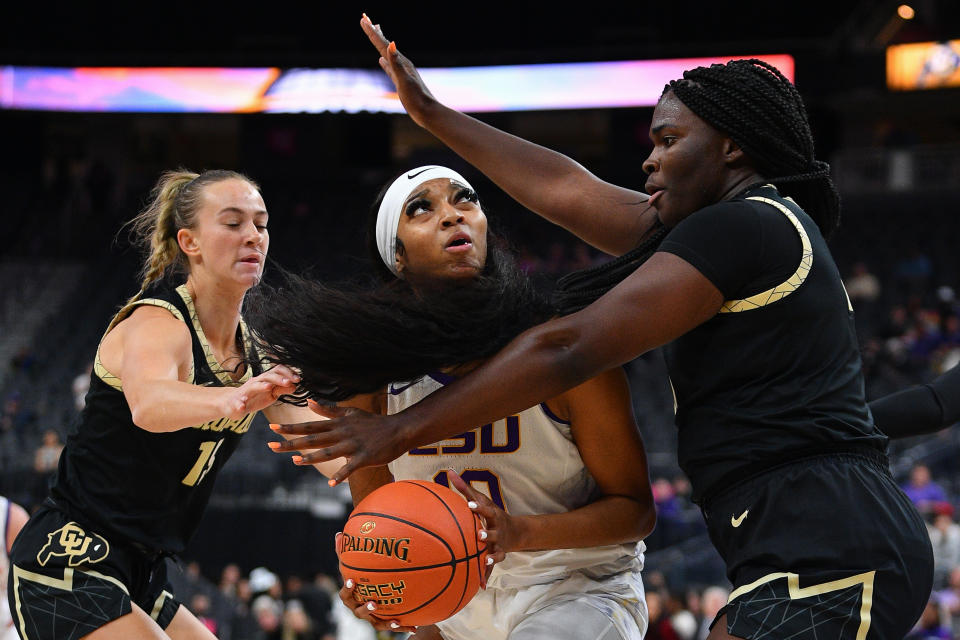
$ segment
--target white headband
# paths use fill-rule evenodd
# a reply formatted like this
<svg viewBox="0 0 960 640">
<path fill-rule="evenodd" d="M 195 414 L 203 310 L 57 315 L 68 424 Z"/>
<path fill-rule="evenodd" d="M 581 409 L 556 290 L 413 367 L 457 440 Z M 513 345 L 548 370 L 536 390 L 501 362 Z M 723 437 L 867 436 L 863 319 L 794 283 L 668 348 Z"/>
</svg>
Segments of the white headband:
<svg viewBox="0 0 960 640">
<path fill-rule="evenodd" d="M 440 178 L 448 178 L 472 189 L 469 183 L 457 172 L 446 167 L 431 165 L 416 168 L 406 172 L 395 180 L 387 190 L 379 207 L 376 225 L 376 243 L 382 260 L 393 274 L 400 276 L 396 263 L 396 241 L 399 222 L 405 201 L 416 188 L 428 181 Z"/>
</svg>

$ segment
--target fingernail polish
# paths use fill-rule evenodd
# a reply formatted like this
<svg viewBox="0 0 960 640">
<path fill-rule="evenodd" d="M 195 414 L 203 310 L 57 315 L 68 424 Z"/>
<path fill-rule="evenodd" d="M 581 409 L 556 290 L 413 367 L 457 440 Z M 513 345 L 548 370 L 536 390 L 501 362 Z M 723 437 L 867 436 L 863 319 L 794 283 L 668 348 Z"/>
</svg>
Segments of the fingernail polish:
<svg viewBox="0 0 960 640">
<path fill-rule="evenodd" d="M 373 611 L 376 609 L 376 605 L 372 602 L 368 602 L 366 606 L 367 609 L 371 611 Z"/>
<path fill-rule="evenodd" d="M 392 53 L 396 53 L 397 51 L 397 45 L 396 47 L 395 41 L 391 41 L 389 45 L 388 46 L 388 50 Z"/>
<path fill-rule="evenodd" d="M 493 558 L 488 556 L 486 560 L 486 565 L 489 566 L 495 563 Z"/>
<path fill-rule="evenodd" d="M 479 531 L 479 536 L 480 540 L 486 540 L 488 536 L 486 531 L 482 530 Z"/>
<path fill-rule="evenodd" d="M 279 430 L 281 425 L 277 424 L 270 423 L 269 426 L 269 428 L 275 431 Z"/>
<path fill-rule="evenodd" d="M 294 463 L 294 464 L 298 464 L 298 465 L 303 463 L 303 459 L 301 455 L 295 455 L 291 457 Z"/>
<path fill-rule="evenodd" d="M 468 501 L 468 506 L 470 509 L 474 509 L 478 508 L 478 504 L 476 502 L 472 501 L 470 501 L 469 503 Z"/>
<path fill-rule="evenodd" d="M 392 629 L 396 629 L 399 628 L 400 625 L 396 622 L 392 622 L 391 621 L 390 626 Z"/>
<path fill-rule="evenodd" d="M 275 451 L 281 446 L 281 443 L 277 442 L 267 442 L 267 446 L 271 449 Z"/>
<path fill-rule="evenodd" d="M 354 584 L 353 580 L 351 579 L 347 579 L 345 585 L 348 588 L 353 588 Z"/>
<path fill-rule="evenodd" d="M 329 479 L 327 482 L 328 486 L 333 487 L 336 485 L 336 481 L 333 479 Z"/>
</svg>

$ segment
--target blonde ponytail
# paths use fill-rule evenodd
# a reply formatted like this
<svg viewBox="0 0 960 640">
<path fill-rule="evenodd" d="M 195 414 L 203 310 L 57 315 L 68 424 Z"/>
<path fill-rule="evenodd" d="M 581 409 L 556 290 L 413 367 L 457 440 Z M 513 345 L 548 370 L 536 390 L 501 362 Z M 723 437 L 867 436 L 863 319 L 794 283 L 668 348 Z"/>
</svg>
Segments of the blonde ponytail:
<svg viewBox="0 0 960 640">
<path fill-rule="evenodd" d="M 142 247 L 147 255 L 141 269 L 141 289 L 124 304 L 124 309 L 142 297 L 149 286 L 172 272 L 187 272 L 189 267 L 186 257 L 180 249 L 176 236 L 180 229 L 195 227 L 197 213 L 202 203 L 203 190 L 209 184 L 230 179 L 239 179 L 247 182 L 259 190 L 259 186 L 242 174 L 227 170 L 209 170 L 199 174 L 183 169 L 163 172 L 151 193 L 151 201 L 145 209 L 127 223 L 134 243 Z M 113 319 L 111 327 L 122 319 L 122 312 Z"/>
</svg>

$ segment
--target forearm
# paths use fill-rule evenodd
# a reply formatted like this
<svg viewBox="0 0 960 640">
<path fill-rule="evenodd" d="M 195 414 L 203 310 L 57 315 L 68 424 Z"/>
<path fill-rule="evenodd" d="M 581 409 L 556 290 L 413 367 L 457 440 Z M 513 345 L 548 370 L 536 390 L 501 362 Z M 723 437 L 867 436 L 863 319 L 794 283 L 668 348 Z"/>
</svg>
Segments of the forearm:
<svg viewBox="0 0 960 640">
<path fill-rule="evenodd" d="M 625 496 L 605 496 L 594 502 L 569 512 L 515 517 L 520 532 L 516 547 L 506 551 L 530 551 L 550 549 L 580 548 L 627 543 L 641 540 L 652 531 L 655 521 L 654 509 L 644 509 L 638 499 Z"/>
<path fill-rule="evenodd" d="M 521 204 L 550 221 L 566 229 L 601 250 L 614 255 L 624 254 L 638 244 L 644 233 L 652 227 L 657 214 L 646 205 L 646 195 L 604 182 L 569 157 L 507 133 L 438 103 L 434 104 L 422 114 L 425 128 L 478 169 Z"/>
<path fill-rule="evenodd" d="M 591 359 L 579 358 L 578 333 L 566 328 L 572 315 L 531 329 L 509 343 L 502 351 L 465 377 L 446 386 L 442 393 L 431 394 L 416 404 L 393 416 L 406 451 L 409 447 L 426 445 L 519 412 L 578 384 L 604 370 Z"/>
<path fill-rule="evenodd" d="M 919 385 L 887 395 L 870 403 L 870 408 L 878 427 L 891 438 L 902 438 L 933 433 L 949 426 L 960 420 L 960 367 L 954 367 L 927 385 Z"/>
<path fill-rule="evenodd" d="M 318 416 L 307 408 L 280 402 L 278 402 L 263 410 L 264 417 L 272 424 L 296 424 L 316 420 Z M 312 464 L 315 469 L 328 478 L 332 476 L 345 462 L 345 458 L 339 458 L 329 461 Z M 279 433 L 284 439 L 290 440 L 296 437 L 289 434 Z M 267 443 L 272 448 L 275 444 Z"/>
<path fill-rule="evenodd" d="M 236 389 L 221 387 L 203 387 L 175 380 L 152 380 L 135 386 L 125 388 L 125 393 L 134 424 L 145 430 L 153 432 L 170 432 L 202 424 L 225 416 L 228 396 Z"/>
</svg>

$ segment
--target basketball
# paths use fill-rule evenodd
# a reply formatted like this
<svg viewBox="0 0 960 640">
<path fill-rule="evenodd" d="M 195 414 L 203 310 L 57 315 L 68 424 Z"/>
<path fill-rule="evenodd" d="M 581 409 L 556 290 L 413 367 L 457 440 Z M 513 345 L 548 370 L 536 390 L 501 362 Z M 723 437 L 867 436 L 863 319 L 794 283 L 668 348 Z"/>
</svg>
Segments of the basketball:
<svg viewBox="0 0 960 640">
<path fill-rule="evenodd" d="M 351 579 L 355 582 L 354 595 L 359 602 L 375 601 L 377 618 L 396 621 L 404 626 L 421 626 L 444 620 L 462 609 L 477 592 L 486 564 L 486 545 L 481 546 L 478 537 L 481 521 L 469 508 L 465 499 L 455 491 L 434 482 L 407 480 L 390 483 L 371 493 L 357 505 L 345 525 L 337 547 L 343 580 Z"/>
</svg>

